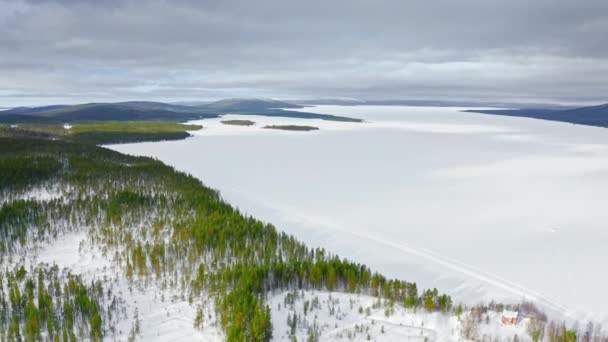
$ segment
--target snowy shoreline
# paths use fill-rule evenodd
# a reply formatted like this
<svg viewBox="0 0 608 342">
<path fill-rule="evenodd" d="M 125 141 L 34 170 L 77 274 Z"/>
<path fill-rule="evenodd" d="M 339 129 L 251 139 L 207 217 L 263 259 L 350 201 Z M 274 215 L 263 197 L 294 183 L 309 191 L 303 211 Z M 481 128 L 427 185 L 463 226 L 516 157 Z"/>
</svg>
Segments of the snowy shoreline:
<svg viewBox="0 0 608 342">
<path fill-rule="evenodd" d="M 458 301 L 473 304 L 480 299 L 519 302 L 523 299 L 538 301 L 547 311 L 562 313 L 565 318 L 608 322 L 608 315 L 597 299 L 608 280 L 597 272 L 608 234 L 598 223 L 607 220 L 599 204 L 608 197 L 599 190 L 608 183 L 602 174 L 608 171 L 608 140 L 602 128 L 575 126 L 561 123 L 460 112 L 460 108 L 322 106 L 305 110 L 363 118 L 365 123 L 341 123 L 310 120 L 229 115 L 222 118 L 199 121 L 206 127 L 185 141 L 110 146 L 119 152 L 155 157 L 202 180 L 206 184 L 221 191 L 226 200 L 252 215 L 272 223 L 311 246 L 321 246 L 341 256 L 362 262 L 383 273 L 447 291 Z M 238 127 L 220 124 L 226 118 L 250 120 L 266 124 L 308 124 L 321 128 L 316 132 L 269 132 L 253 127 Z M 577 274 L 561 280 L 560 273 L 566 267 Z M 576 237 L 581 231 L 588 236 L 584 240 Z M 191 158 L 183 151 L 191 151 L 197 158 Z"/>
</svg>

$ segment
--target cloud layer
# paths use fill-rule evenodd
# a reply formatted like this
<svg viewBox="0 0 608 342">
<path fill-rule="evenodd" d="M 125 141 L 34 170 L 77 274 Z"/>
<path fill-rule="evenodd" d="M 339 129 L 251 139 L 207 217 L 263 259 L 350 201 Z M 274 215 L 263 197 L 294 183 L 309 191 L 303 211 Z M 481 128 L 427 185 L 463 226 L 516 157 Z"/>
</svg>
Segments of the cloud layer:
<svg viewBox="0 0 608 342">
<path fill-rule="evenodd" d="M 133 99 L 168 100 L 200 100 L 239 96 L 257 96 L 287 98 L 341 97 L 371 99 L 460 99 L 486 101 L 537 101 L 571 103 L 608 102 L 608 1 L 528 0 L 499 1 L 475 0 L 396 1 L 386 0 L 282 1 L 278 0 L 202 1 L 189 0 L 161 1 L 110 0 L 106 1 L 46 0 L 0 0 L 0 106 L 39 103 L 106 101 Z"/>
</svg>

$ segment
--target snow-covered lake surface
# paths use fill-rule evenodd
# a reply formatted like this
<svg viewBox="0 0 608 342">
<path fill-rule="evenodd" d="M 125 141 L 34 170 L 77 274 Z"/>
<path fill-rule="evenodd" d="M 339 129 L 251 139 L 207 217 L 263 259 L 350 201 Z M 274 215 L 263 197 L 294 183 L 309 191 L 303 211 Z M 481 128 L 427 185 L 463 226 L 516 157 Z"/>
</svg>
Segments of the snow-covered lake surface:
<svg viewBox="0 0 608 342">
<path fill-rule="evenodd" d="M 110 147 L 125 153 L 155 157 L 201 179 L 205 184 L 220 190 L 226 200 L 258 218 L 271 222 L 312 246 L 321 246 L 341 255 L 362 262 L 387 275 L 417 282 L 423 287 L 435 287 L 451 294 L 458 300 L 473 303 L 489 299 L 518 302 L 525 298 L 537 301 L 549 310 L 556 310 L 572 318 L 591 319 L 608 322 L 608 273 L 605 268 L 608 261 L 608 130 L 562 123 L 460 112 L 461 108 L 355 106 L 318 106 L 304 111 L 363 118 L 365 123 L 352 123 L 230 115 L 220 119 L 196 121 L 205 127 L 192 138 L 181 141 L 116 145 Z M 321 130 L 312 132 L 290 132 L 260 129 L 267 124 L 299 124 L 317 126 Z M 223 125 L 220 120 L 240 118 L 252 120 L 257 124 L 249 127 Z"/>
</svg>

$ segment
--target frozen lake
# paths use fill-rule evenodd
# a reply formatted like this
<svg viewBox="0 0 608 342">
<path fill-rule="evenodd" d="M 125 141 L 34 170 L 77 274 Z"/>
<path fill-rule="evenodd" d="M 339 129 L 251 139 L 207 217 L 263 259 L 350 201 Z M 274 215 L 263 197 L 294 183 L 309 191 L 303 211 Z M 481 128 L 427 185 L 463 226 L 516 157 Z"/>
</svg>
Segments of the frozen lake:
<svg viewBox="0 0 608 342">
<path fill-rule="evenodd" d="M 226 126 L 217 119 L 199 121 L 206 128 L 184 141 L 115 145 L 110 148 L 130 154 L 152 156 L 201 179 L 205 184 L 220 190 L 225 199 L 256 217 L 273 223 L 280 229 L 291 233 L 312 246 L 321 246 L 341 255 L 366 264 L 387 275 L 417 282 L 424 287 L 435 287 L 451 294 L 458 300 L 474 303 L 483 300 L 519 301 L 528 298 L 573 317 L 608 321 L 608 273 L 606 269 L 608 261 L 608 129 L 536 120 L 460 112 L 460 108 L 444 108 L 381 106 L 319 106 L 305 111 L 363 118 L 366 123 L 344 123 L 313 120 L 247 117 L 258 124 L 251 127 Z M 316 132 L 286 132 L 260 129 L 262 125 L 296 123 L 321 127 Z"/>
</svg>

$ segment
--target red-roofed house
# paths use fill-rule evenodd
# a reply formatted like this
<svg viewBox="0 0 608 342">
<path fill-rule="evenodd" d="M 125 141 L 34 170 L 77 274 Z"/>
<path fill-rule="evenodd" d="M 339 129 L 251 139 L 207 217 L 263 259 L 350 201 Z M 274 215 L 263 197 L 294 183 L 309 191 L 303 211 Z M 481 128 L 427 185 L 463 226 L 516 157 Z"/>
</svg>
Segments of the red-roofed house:
<svg viewBox="0 0 608 342">
<path fill-rule="evenodd" d="M 502 314 L 501 321 L 502 325 L 516 325 L 518 321 L 518 312 L 516 311 L 504 310 Z"/>
</svg>

